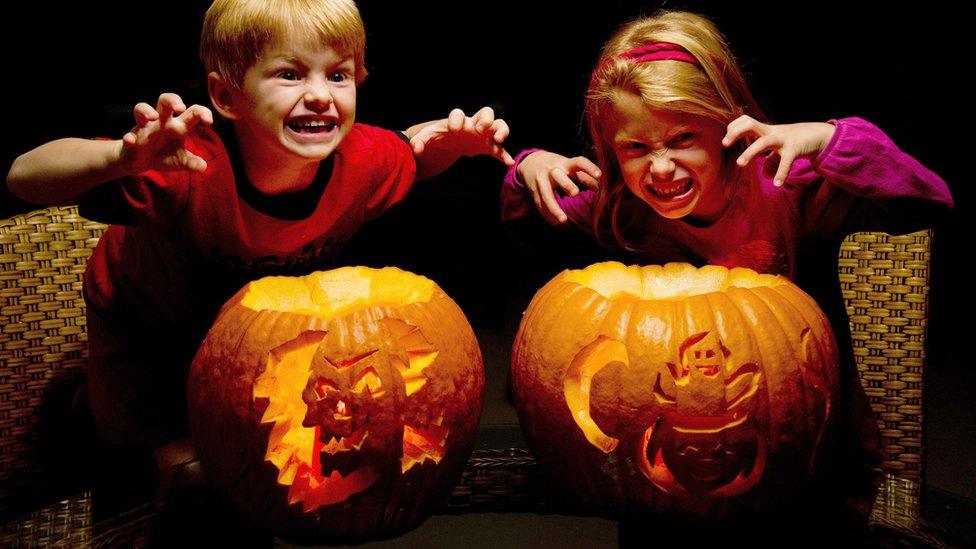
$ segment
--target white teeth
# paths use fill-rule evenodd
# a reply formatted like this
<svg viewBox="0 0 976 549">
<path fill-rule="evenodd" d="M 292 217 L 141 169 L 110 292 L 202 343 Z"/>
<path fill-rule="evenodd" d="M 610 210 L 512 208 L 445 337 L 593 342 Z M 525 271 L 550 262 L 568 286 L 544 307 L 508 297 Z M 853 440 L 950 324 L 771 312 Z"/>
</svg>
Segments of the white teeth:
<svg viewBox="0 0 976 549">
<path fill-rule="evenodd" d="M 330 130 L 337 126 L 337 121 L 333 120 L 328 120 L 314 119 L 312 120 L 300 120 L 291 122 L 289 125 L 297 129 L 308 129 L 312 130 L 316 129 L 325 128 Z"/>
<path fill-rule="evenodd" d="M 691 187 L 691 180 L 687 180 L 679 183 L 663 185 L 649 185 L 648 189 L 655 195 L 662 198 L 671 198 L 675 196 L 685 194 Z"/>
</svg>

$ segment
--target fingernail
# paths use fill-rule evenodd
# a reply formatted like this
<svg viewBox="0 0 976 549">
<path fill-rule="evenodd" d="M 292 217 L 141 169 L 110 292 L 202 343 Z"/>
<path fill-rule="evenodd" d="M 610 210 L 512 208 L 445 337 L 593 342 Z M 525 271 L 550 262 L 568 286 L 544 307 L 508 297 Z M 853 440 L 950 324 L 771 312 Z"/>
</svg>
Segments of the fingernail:
<svg viewBox="0 0 976 549">
<path fill-rule="evenodd" d="M 783 185 L 783 181 L 780 179 L 775 179 L 774 181 L 774 185 L 777 187 L 781 187 Z"/>
<path fill-rule="evenodd" d="M 598 177 L 598 178 L 602 176 L 602 171 L 596 169 L 595 176 Z"/>
</svg>

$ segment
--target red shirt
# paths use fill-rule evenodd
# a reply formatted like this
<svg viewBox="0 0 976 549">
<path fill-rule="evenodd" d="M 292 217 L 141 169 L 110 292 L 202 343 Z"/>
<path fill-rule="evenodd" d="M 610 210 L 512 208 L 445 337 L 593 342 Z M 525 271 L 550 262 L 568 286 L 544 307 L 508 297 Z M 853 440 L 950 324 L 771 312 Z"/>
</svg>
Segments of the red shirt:
<svg viewBox="0 0 976 549">
<path fill-rule="evenodd" d="M 223 138 L 207 127 L 187 138 L 186 148 L 209 163 L 204 173 L 148 171 L 136 177 L 101 185 L 82 198 L 81 211 L 84 216 L 113 224 L 102 237 L 88 264 L 84 282 L 88 303 L 104 320 L 184 328 L 192 326 L 200 339 L 223 302 L 250 280 L 273 274 L 301 274 L 330 266 L 334 255 L 362 225 L 405 197 L 415 178 L 416 164 L 409 146 L 397 133 L 357 123 L 331 156 L 322 162 L 315 180 L 306 191 L 270 197 L 260 195 L 245 178 L 232 134 Z"/>
</svg>

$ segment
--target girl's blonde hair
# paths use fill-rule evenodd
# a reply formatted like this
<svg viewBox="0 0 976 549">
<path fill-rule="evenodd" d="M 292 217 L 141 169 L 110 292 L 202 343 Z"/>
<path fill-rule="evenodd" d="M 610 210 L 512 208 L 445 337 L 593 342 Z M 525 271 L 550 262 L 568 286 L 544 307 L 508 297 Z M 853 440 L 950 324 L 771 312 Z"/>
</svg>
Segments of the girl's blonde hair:
<svg viewBox="0 0 976 549">
<path fill-rule="evenodd" d="M 240 88 L 247 69 L 256 63 L 265 47 L 287 38 L 295 38 L 328 45 L 344 55 L 353 55 L 355 63 L 355 79 L 358 85 L 365 79 L 365 31 L 359 12 L 353 0 L 215 0 L 206 13 L 201 34 L 200 55 L 208 73 L 212 71 L 220 73 L 231 85 Z"/>
<path fill-rule="evenodd" d="M 624 186 L 621 171 L 613 151 L 610 119 L 614 103 L 622 92 L 636 94 L 650 108 L 684 112 L 705 117 L 726 125 L 744 113 L 762 121 L 768 120 L 753 97 L 725 39 L 712 22 L 704 17 L 693 13 L 676 11 L 663 11 L 653 16 L 640 18 L 623 25 L 605 45 L 593 73 L 585 104 L 585 118 L 602 173 L 601 182 L 597 195 L 593 229 L 602 243 L 610 233 L 617 244 L 627 249 L 633 249 L 625 235 L 643 212 L 642 203 Z M 635 61 L 620 55 L 639 47 L 660 42 L 675 44 L 683 48 L 696 59 L 697 64 L 677 60 Z M 734 161 L 744 148 L 739 145 L 724 151 L 723 168 L 734 169 Z M 732 189 L 725 189 L 728 197 Z"/>
</svg>

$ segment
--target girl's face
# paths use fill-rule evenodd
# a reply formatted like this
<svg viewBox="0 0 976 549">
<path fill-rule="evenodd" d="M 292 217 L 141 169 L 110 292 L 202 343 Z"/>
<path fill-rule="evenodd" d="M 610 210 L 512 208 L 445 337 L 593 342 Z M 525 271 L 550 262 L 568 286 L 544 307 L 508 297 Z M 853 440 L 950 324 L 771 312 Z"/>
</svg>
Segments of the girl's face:
<svg viewBox="0 0 976 549">
<path fill-rule="evenodd" d="M 625 183 L 631 192 L 649 205 L 661 216 L 671 219 L 687 218 L 704 223 L 714 222 L 724 210 L 725 202 L 722 146 L 721 142 L 726 132 L 726 127 L 720 123 L 702 116 L 680 112 L 650 108 L 636 94 L 621 91 L 613 106 L 613 116 L 611 120 L 611 143 Z"/>
</svg>

